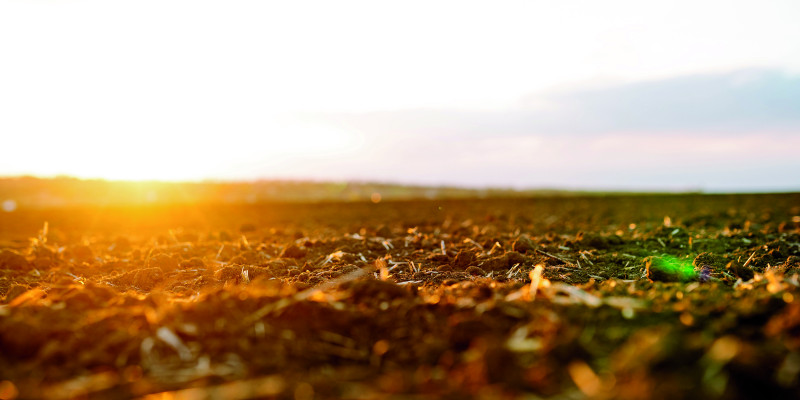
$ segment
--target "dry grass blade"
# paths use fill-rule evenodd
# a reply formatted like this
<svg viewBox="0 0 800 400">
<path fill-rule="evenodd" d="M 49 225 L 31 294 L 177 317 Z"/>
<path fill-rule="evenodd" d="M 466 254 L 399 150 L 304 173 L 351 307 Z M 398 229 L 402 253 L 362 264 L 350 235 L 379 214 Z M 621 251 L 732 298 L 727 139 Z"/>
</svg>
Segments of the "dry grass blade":
<svg viewBox="0 0 800 400">
<path fill-rule="evenodd" d="M 563 293 L 568 295 L 568 300 L 563 303 L 567 304 L 582 303 L 592 308 L 599 307 L 603 303 L 602 299 L 587 292 L 577 287 L 559 282 L 552 284 L 551 287 L 554 293 Z M 556 296 L 551 299 L 555 302 L 561 302 Z"/>
<path fill-rule="evenodd" d="M 167 392 L 156 393 L 143 397 L 144 400 L 172 399 L 177 400 L 211 399 L 215 398 L 222 399 L 247 399 L 277 396 L 283 392 L 286 386 L 284 379 L 278 374 L 259 378 L 233 382 L 218 385 L 199 388 L 190 388 Z"/>
<path fill-rule="evenodd" d="M 484 250 L 483 246 L 472 239 L 470 238 L 466 238 L 465 240 L 464 238 L 464 243 L 468 243 L 472 244 L 482 251 Z"/>
<path fill-rule="evenodd" d="M 517 263 L 511 268 L 510 268 L 506 275 L 507 278 L 509 279 L 516 274 L 517 270 L 520 268 L 521 264 Z"/>
<path fill-rule="evenodd" d="M 538 249 L 534 250 L 538 253 L 548 257 L 559 261 L 565 264 L 570 264 L 571 262 L 562 258 L 556 256 L 543 251 Z"/>
<path fill-rule="evenodd" d="M 181 360 L 186 361 L 190 361 L 193 357 L 191 352 L 189 349 L 177 335 L 170 329 L 166 327 L 162 326 L 157 331 L 156 336 L 162 341 L 167 344 L 175 350 L 178 354 Z"/>
<path fill-rule="evenodd" d="M 534 266 L 536 267 L 530 272 L 531 282 L 529 292 L 529 297 L 531 300 L 535 299 L 541 280 L 544 269 L 542 264 Z"/>
<path fill-rule="evenodd" d="M 752 261 L 755 255 L 758 251 L 761 248 L 757 248 L 750 256 L 743 265 L 743 267 L 748 267 L 749 265 Z"/>
<path fill-rule="evenodd" d="M 43 228 L 40 232 L 39 238 L 39 242 L 42 244 L 46 244 L 49 231 L 49 224 L 46 220 L 43 224 Z"/>
<path fill-rule="evenodd" d="M 387 263 L 385 259 L 379 259 L 375 261 L 375 265 L 379 272 L 379 276 L 381 280 L 386 281 L 389 277 L 389 271 L 387 267 Z"/>
</svg>

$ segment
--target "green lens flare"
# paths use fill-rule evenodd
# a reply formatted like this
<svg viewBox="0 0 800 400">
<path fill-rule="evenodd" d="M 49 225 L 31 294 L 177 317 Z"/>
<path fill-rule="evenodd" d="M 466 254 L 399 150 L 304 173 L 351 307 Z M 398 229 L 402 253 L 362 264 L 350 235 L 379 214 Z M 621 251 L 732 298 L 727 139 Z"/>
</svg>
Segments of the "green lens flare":
<svg viewBox="0 0 800 400">
<path fill-rule="evenodd" d="M 683 260 L 670 256 L 665 256 L 661 257 L 652 257 L 648 263 L 650 278 L 655 280 L 670 281 L 680 281 L 684 282 L 689 281 L 696 280 L 698 276 L 690 260 Z"/>
</svg>

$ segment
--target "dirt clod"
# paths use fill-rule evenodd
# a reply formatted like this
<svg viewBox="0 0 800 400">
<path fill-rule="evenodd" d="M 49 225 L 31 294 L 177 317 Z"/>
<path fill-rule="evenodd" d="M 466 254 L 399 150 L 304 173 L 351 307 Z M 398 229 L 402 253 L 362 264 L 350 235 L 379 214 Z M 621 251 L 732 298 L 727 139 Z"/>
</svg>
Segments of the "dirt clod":
<svg viewBox="0 0 800 400">
<path fill-rule="evenodd" d="M 80 245 L 70 246 L 65 252 L 65 258 L 79 262 L 86 262 L 90 261 L 94 258 L 94 254 L 90 247 L 81 243 Z"/>
<path fill-rule="evenodd" d="M 9 249 L 3 249 L 0 253 L 0 268 L 6 269 L 19 270 L 27 270 L 31 267 L 30 264 L 24 256 L 17 252 Z"/>
<path fill-rule="evenodd" d="M 179 260 L 172 256 L 164 254 L 157 254 L 150 258 L 147 263 L 147 268 L 157 268 L 164 272 L 170 272 L 175 270 L 179 268 Z"/>
<path fill-rule="evenodd" d="M 481 268 L 475 266 L 471 266 L 467 268 L 465 272 L 471 275 L 476 276 L 482 276 L 486 275 L 486 272 Z"/>
<path fill-rule="evenodd" d="M 462 250 L 457 253 L 451 265 L 453 270 L 459 271 L 463 271 L 474 263 L 476 259 L 474 253 L 467 251 Z"/>
<path fill-rule="evenodd" d="M 713 269 L 720 270 L 724 269 L 728 261 L 726 258 L 709 252 L 704 252 L 699 254 L 694 258 L 693 263 L 694 268 L 700 268 L 706 265 L 712 267 Z"/>
<path fill-rule="evenodd" d="M 754 273 L 751 268 L 747 267 L 735 260 L 731 260 L 725 267 L 726 271 L 727 270 L 735 276 L 740 278 L 744 280 L 744 281 L 748 281 L 754 278 Z"/>
<path fill-rule="evenodd" d="M 515 252 L 524 253 L 531 252 L 536 249 L 536 244 L 527 236 L 523 236 L 518 237 L 513 243 L 512 248 Z"/>
<path fill-rule="evenodd" d="M 281 252 L 280 256 L 282 257 L 299 259 L 305 257 L 307 253 L 307 251 L 293 244 L 288 246 Z"/>
</svg>

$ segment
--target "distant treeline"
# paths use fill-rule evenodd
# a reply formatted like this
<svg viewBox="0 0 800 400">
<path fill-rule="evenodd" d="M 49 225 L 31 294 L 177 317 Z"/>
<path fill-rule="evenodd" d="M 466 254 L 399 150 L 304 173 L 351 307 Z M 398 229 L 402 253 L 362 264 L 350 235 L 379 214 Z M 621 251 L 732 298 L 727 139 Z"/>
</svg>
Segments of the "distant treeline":
<svg viewBox="0 0 800 400">
<path fill-rule="evenodd" d="M 361 182 L 331 182 L 264 180 L 245 182 L 186 182 L 182 183 L 166 182 L 133 182 L 79 179 L 68 177 L 47 178 L 25 177 L 0 178 L 0 202 L 11 200 L 20 206 L 29 207 L 45 207 L 79 205 L 118 205 L 204 203 L 316 202 L 325 201 L 384 201 L 391 200 L 490 197 L 519 197 L 535 195 L 570 195 L 578 192 L 555 190 L 477 189 L 453 187 L 413 186 L 396 184 Z"/>
</svg>

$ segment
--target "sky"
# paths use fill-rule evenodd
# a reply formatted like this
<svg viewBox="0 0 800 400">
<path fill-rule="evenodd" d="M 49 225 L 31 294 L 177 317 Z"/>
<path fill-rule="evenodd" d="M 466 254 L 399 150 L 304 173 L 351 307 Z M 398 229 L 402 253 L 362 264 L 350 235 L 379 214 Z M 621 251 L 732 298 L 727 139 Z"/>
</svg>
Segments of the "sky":
<svg viewBox="0 0 800 400">
<path fill-rule="evenodd" d="M 800 191 L 800 32 L 800 2 L 794 1 L 415 1 L 353 1 L 53 0 L 7 0 L 0 3 L 0 176 L 24 175 L 143 180 L 225 180 L 280 179 L 351 180 L 480 187 L 653 190 L 760 191 Z"/>
</svg>

